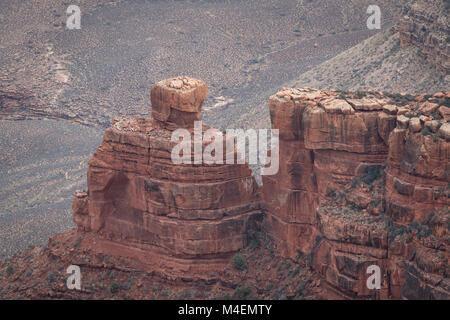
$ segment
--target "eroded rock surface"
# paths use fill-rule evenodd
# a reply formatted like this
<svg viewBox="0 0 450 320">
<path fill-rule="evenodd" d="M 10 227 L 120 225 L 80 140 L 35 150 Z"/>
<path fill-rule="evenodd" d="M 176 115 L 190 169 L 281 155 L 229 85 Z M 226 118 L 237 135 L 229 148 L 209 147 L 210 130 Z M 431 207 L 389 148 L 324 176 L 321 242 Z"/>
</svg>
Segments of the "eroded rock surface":
<svg viewBox="0 0 450 320">
<path fill-rule="evenodd" d="M 280 170 L 277 176 L 264 177 L 263 193 L 269 222 L 268 227 L 276 240 L 280 252 L 288 258 L 300 253 L 310 255 L 312 267 L 323 277 L 330 298 L 379 298 L 438 299 L 450 297 L 448 273 L 448 225 L 450 197 L 449 181 L 450 163 L 450 144 L 446 131 L 449 123 L 445 116 L 450 94 L 441 92 L 431 96 L 396 95 L 366 92 L 349 93 L 309 89 L 284 89 L 269 99 L 272 127 L 280 130 Z M 382 272 L 382 290 L 369 290 L 366 284 L 369 265 L 378 265 Z"/>
<path fill-rule="evenodd" d="M 435 66 L 438 71 L 447 75 L 450 71 L 450 53 L 449 38 L 450 30 L 449 15 L 450 7 L 447 1 L 428 1 L 420 0 L 413 3 L 407 14 L 400 21 L 398 26 L 400 37 L 402 47 L 413 45 L 421 48 L 421 56 Z"/>
<path fill-rule="evenodd" d="M 186 275 L 213 273 L 228 263 L 231 255 L 245 246 L 248 228 L 255 224 L 260 215 L 260 197 L 258 187 L 248 165 L 236 164 L 213 165 L 193 164 L 173 164 L 171 157 L 172 148 L 179 142 L 171 142 L 172 131 L 180 127 L 193 131 L 194 121 L 201 120 L 201 105 L 206 96 L 206 85 L 201 81 L 185 77 L 179 77 L 159 82 L 151 89 L 152 118 L 117 118 L 111 127 L 105 131 L 103 142 L 89 162 L 87 193 L 76 193 L 74 203 L 74 219 L 78 226 L 79 233 L 91 233 L 90 248 L 106 254 L 136 258 L 153 270 L 157 269 L 167 274 Z"/>
</svg>

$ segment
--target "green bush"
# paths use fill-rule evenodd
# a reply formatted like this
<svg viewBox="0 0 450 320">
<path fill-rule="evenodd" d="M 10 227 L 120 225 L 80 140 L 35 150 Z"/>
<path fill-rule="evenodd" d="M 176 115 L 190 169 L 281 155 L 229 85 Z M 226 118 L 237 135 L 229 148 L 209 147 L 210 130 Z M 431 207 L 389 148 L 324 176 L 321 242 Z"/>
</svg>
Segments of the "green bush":
<svg viewBox="0 0 450 320">
<path fill-rule="evenodd" d="M 361 99 L 367 95 L 367 93 L 362 91 L 357 91 L 355 92 L 355 96 L 357 99 Z"/>
<path fill-rule="evenodd" d="M 346 95 L 345 94 L 341 92 L 338 96 L 337 99 L 346 100 Z"/>
<path fill-rule="evenodd" d="M 245 285 L 238 287 L 235 292 L 235 295 L 237 298 L 242 300 L 247 299 L 249 298 L 252 292 L 252 288 L 249 286 L 243 286 Z"/>
<path fill-rule="evenodd" d="M 373 167 L 369 167 L 367 175 L 365 176 L 361 179 L 364 183 L 369 185 L 371 184 L 377 179 L 381 176 L 381 168 L 376 166 L 371 166 Z"/>
<path fill-rule="evenodd" d="M 115 282 L 113 282 L 110 286 L 110 292 L 114 294 L 115 293 L 119 290 L 119 285 Z"/>
<path fill-rule="evenodd" d="M 238 253 L 234 255 L 232 259 L 232 264 L 235 269 L 238 270 L 242 271 L 247 269 L 248 266 L 247 265 L 246 257 L 243 255 Z"/>
<path fill-rule="evenodd" d="M 6 272 L 8 275 L 9 276 L 13 274 L 14 274 L 15 271 L 13 267 L 11 265 L 7 267 Z"/>
<path fill-rule="evenodd" d="M 429 237 L 431 234 L 432 233 L 429 227 L 419 222 L 413 221 L 415 222 L 411 222 L 408 227 L 408 232 L 410 232 L 410 233 L 414 230 L 418 231 L 417 232 L 417 237 L 420 239 Z"/>
<path fill-rule="evenodd" d="M 248 235 L 249 244 L 250 248 L 259 248 L 261 243 L 259 235 L 260 236 L 259 232 L 253 230 L 249 230 Z"/>
<path fill-rule="evenodd" d="M 406 227 L 397 227 L 397 226 L 393 224 L 388 227 L 388 233 L 389 241 L 394 241 L 396 237 L 401 237 L 408 232 Z"/>
</svg>

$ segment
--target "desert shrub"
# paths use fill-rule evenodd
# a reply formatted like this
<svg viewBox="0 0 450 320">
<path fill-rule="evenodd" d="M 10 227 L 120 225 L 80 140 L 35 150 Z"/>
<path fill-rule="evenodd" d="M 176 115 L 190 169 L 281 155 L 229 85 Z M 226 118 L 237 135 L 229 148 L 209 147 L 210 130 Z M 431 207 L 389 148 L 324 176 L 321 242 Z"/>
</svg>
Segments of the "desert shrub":
<svg viewBox="0 0 450 320">
<path fill-rule="evenodd" d="M 335 198 L 336 194 L 336 191 L 333 189 L 329 187 L 327 187 L 326 192 L 326 196 L 328 197 Z"/>
<path fill-rule="evenodd" d="M 14 274 L 15 271 L 13 267 L 11 265 L 7 267 L 6 272 L 9 277 L 11 275 Z"/>
<path fill-rule="evenodd" d="M 444 97 L 446 98 L 442 101 L 438 103 L 442 106 L 449 107 L 450 109 L 450 98 L 446 97 Z"/>
<path fill-rule="evenodd" d="M 346 99 L 346 95 L 345 94 L 341 92 L 338 96 L 337 99 L 345 100 Z"/>
<path fill-rule="evenodd" d="M 361 99 L 366 96 L 367 93 L 366 92 L 358 91 L 356 93 L 355 91 L 355 96 L 357 99 Z"/>
<path fill-rule="evenodd" d="M 364 183 L 369 185 L 371 184 L 377 179 L 381 176 L 381 168 L 376 166 L 371 166 L 373 167 L 369 167 L 367 175 L 365 176 L 361 179 Z"/>
<path fill-rule="evenodd" d="M 415 99 L 415 97 L 414 96 L 409 94 L 403 95 L 399 93 L 397 93 L 393 94 L 388 92 L 384 92 L 385 95 L 397 103 L 401 105 L 404 105 L 409 103 Z"/>
<path fill-rule="evenodd" d="M 124 283 L 121 285 L 121 289 L 125 290 L 129 290 L 131 289 L 131 285 L 128 283 Z"/>
<path fill-rule="evenodd" d="M 54 282 L 56 277 L 56 272 L 54 272 L 53 270 L 49 272 L 47 276 L 47 281 L 50 282 Z"/>
<path fill-rule="evenodd" d="M 252 288 L 251 287 L 246 285 L 241 285 L 243 286 L 238 287 L 235 292 L 235 295 L 237 298 L 242 300 L 247 299 L 249 298 L 252 292 Z"/>
<path fill-rule="evenodd" d="M 81 236 L 77 238 L 73 246 L 74 248 L 78 248 L 80 246 L 82 239 L 82 237 Z"/>
<path fill-rule="evenodd" d="M 436 215 L 434 211 L 431 211 L 426 219 L 425 218 L 424 224 L 429 226 L 432 225 L 432 221 L 435 215 Z"/>
<path fill-rule="evenodd" d="M 118 292 L 119 288 L 119 286 L 116 282 L 112 282 L 114 283 L 111 283 L 110 288 L 110 292 L 114 294 L 114 293 Z"/>
<path fill-rule="evenodd" d="M 224 300 L 231 300 L 231 297 L 229 293 L 225 294 L 222 298 Z"/>
<path fill-rule="evenodd" d="M 390 241 L 396 240 L 395 239 L 395 238 L 400 237 L 407 233 L 407 228 L 405 227 L 398 227 L 393 224 L 388 227 L 388 237 Z"/>
<path fill-rule="evenodd" d="M 248 266 L 247 265 L 246 257 L 243 255 L 238 253 L 234 255 L 232 259 L 232 265 L 236 270 L 240 270 L 241 271 L 246 270 Z"/>
<path fill-rule="evenodd" d="M 437 112 L 433 112 L 431 115 L 431 116 L 433 119 L 434 120 L 440 120 L 440 116 Z"/>
<path fill-rule="evenodd" d="M 414 230 L 417 231 L 417 237 L 420 239 L 429 237 L 431 235 L 431 231 L 429 227 L 421 223 L 414 221 L 415 222 L 411 222 L 408 227 L 408 232 L 413 232 Z"/>
<path fill-rule="evenodd" d="M 249 230 L 248 235 L 248 239 L 250 248 L 259 248 L 261 243 L 260 239 L 260 235 L 259 232 L 253 230 Z"/>
</svg>

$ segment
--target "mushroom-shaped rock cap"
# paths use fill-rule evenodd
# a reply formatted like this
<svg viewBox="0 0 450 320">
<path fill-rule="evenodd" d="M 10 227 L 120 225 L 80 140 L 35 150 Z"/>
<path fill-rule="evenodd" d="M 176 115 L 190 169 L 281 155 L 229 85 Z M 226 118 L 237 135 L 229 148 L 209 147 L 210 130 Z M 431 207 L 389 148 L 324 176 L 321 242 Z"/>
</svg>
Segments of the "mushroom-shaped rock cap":
<svg viewBox="0 0 450 320">
<path fill-rule="evenodd" d="M 157 120 L 164 122 L 169 122 L 184 127 L 193 126 L 194 120 L 201 120 L 201 106 L 207 95 L 207 87 L 203 81 L 188 77 L 180 76 L 158 82 L 151 88 L 152 117 Z"/>
</svg>

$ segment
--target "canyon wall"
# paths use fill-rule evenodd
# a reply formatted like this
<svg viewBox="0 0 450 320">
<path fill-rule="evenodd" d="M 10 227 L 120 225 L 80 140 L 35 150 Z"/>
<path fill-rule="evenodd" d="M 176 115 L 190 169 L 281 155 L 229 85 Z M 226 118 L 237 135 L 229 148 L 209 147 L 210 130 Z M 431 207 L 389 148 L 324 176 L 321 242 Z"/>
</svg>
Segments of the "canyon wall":
<svg viewBox="0 0 450 320">
<path fill-rule="evenodd" d="M 173 164 L 171 157 L 172 150 L 177 143 L 170 140 L 173 130 L 183 128 L 193 133 L 194 121 L 201 120 L 201 106 L 208 92 L 204 83 L 195 79 L 179 77 L 156 83 L 151 90 L 152 118 L 117 118 L 104 134 L 103 142 L 89 162 L 88 179 L 88 192 L 77 192 L 73 205 L 75 221 L 87 244 L 94 252 L 137 259 L 150 270 L 157 270 L 171 276 L 190 276 L 211 274 L 228 264 L 231 255 L 246 245 L 247 230 L 253 226 L 261 216 L 260 205 L 260 192 L 250 169 L 244 164 L 205 165 L 201 164 Z M 193 160 L 193 153 L 187 156 Z"/>
<path fill-rule="evenodd" d="M 450 26 L 449 22 L 450 10 L 450 4 L 446 1 L 439 0 L 431 1 L 421 1 L 414 2 L 406 15 L 399 21 L 398 28 L 402 47 L 413 45 L 420 48 L 420 52 L 422 57 L 435 66 L 438 71 L 446 75 L 450 73 Z"/>
<path fill-rule="evenodd" d="M 450 199 L 449 178 L 450 171 L 449 156 L 450 152 L 449 93 L 439 93 L 434 96 L 385 95 L 378 93 L 352 93 L 286 88 L 269 99 L 272 128 L 280 129 L 280 172 L 275 176 L 263 177 L 263 191 L 268 220 L 268 228 L 277 242 L 280 253 L 287 257 L 308 254 L 311 266 L 322 276 L 330 298 L 408 298 L 441 299 L 450 297 L 448 258 L 448 225 Z M 369 290 L 366 284 L 369 265 L 378 265 L 383 273 L 381 290 Z"/>
</svg>

